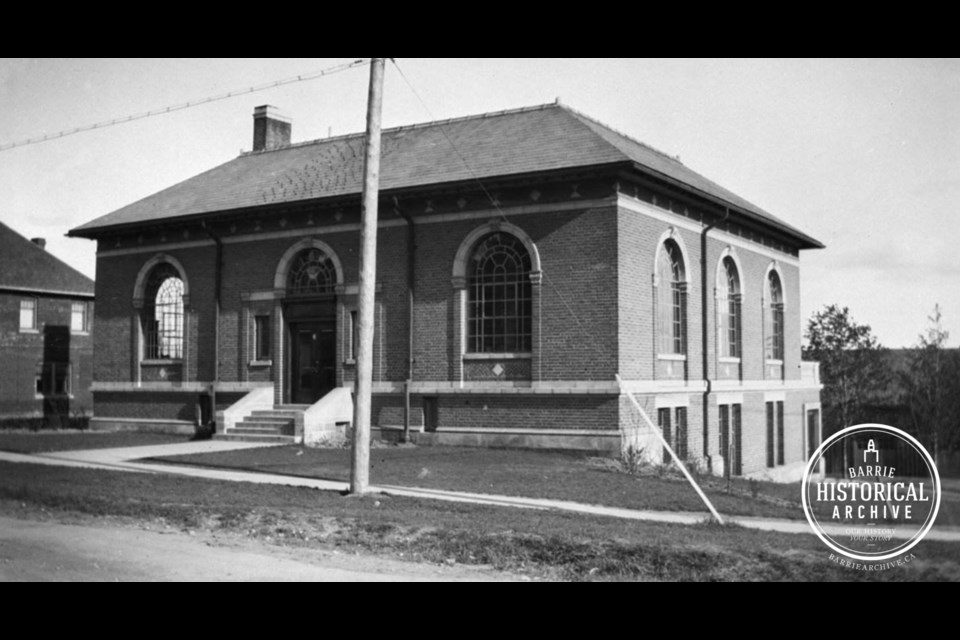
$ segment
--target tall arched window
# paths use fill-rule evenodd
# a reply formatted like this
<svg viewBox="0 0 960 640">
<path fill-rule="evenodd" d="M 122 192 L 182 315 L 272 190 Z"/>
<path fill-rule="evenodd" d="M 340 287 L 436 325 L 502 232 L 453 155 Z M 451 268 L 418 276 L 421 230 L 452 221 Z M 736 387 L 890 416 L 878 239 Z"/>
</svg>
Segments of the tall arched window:
<svg viewBox="0 0 960 640">
<path fill-rule="evenodd" d="M 184 291 L 184 284 L 178 269 L 170 263 L 162 262 L 154 267 L 149 274 L 144 291 L 144 304 L 142 318 L 145 359 L 178 360 L 183 359 L 184 313 L 183 297 Z"/>
<path fill-rule="evenodd" d="M 718 277 L 718 289 L 717 304 L 720 356 L 731 358 L 741 358 L 741 297 L 740 280 L 735 261 L 728 256 L 721 261 L 721 272 Z"/>
<path fill-rule="evenodd" d="M 531 351 L 532 322 L 531 258 L 524 244 L 517 237 L 499 230 L 482 237 L 476 244 L 471 254 L 467 269 L 468 305 L 468 351 L 475 353 L 507 353 Z"/>
<path fill-rule="evenodd" d="M 684 261 L 678 245 L 672 240 L 667 240 L 663 246 L 658 259 L 657 270 L 658 294 L 658 316 L 659 354 L 686 354 L 686 279 Z"/>
<path fill-rule="evenodd" d="M 287 292 L 296 295 L 312 295 L 333 293 L 337 280 L 337 271 L 333 260 L 322 250 L 314 247 L 303 250 L 294 257 L 290 265 L 287 281 Z"/>
<path fill-rule="evenodd" d="M 779 275 L 775 270 L 771 270 L 768 275 L 767 286 L 768 305 L 766 322 L 767 322 L 765 357 L 769 360 L 783 360 L 784 352 L 784 307 L 782 286 Z"/>
</svg>

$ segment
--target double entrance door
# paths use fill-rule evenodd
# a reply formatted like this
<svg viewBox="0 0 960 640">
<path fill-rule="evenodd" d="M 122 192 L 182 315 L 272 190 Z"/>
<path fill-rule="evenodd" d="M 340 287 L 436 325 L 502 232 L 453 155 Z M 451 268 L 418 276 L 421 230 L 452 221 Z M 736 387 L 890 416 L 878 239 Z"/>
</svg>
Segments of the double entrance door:
<svg viewBox="0 0 960 640">
<path fill-rule="evenodd" d="M 299 303 L 288 305 L 286 311 L 290 352 L 289 398 L 292 404 L 313 404 L 336 386 L 336 332 L 335 307 L 333 302 L 323 302 Z"/>
</svg>

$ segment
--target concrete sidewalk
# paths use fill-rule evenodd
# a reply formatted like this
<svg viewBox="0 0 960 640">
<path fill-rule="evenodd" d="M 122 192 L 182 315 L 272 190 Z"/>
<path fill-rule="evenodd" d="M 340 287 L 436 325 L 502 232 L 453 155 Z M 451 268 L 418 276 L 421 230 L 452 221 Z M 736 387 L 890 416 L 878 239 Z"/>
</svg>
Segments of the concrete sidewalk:
<svg viewBox="0 0 960 640">
<path fill-rule="evenodd" d="M 134 472 L 172 474 L 209 479 L 283 485 L 341 492 L 348 490 L 350 486 L 344 482 L 275 474 L 250 472 L 141 461 L 148 458 L 218 452 L 272 446 L 259 443 L 235 442 L 212 440 L 161 445 L 24 454 L 0 452 L 1 461 L 119 470 Z M 711 520 L 709 512 L 661 511 L 636 510 L 564 501 L 427 489 L 388 485 L 370 486 L 371 491 L 407 497 L 541 510 L 554 510 L 645 521 L 678 524 L 694 524 Z M 724 516 L 725 522 L 753 529 L 791 533 L 814 534 L 807 521 L 743 516 Z M 935 526 L 927 535 L 926 539 L 960 542 L 960 529 Z"/>
</svg>

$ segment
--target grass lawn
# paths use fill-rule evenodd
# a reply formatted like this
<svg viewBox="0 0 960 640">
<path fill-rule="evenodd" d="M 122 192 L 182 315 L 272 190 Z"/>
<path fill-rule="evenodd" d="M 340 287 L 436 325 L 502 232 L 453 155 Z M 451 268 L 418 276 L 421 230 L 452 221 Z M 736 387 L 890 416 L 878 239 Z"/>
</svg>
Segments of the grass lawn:
<svg viewBox="0 0 960 640">
<path fill-rule="evenodd" d="M 960 545 L 924 541 L 912 551 L 917 558 L 906 566 L 880 572 L 853 571 L 830 562 L 827 550 L 815 536 L 770 533 L 708 524 L 692 526 L 670 525 L 590 516 L 382 496 L 348 497 L 334 492 L 247 483 L 212 481 L 192 478 L 22 464 L 0 463 L 0 512 L 35 516 L 38 508 L 61 518 L 81 514 L 173 527 L 235 534 L 283 545 L 359 549 L 422 561 L 487 565 L 544 578 L 599 580 L 778 580 L 801 581 L 846 580 L 960 580 Z"/>
<path fill-rule="evenodd" d="M 371 483 L 378 485 L 392 485 L 563 500 L 636 509 L 697 511 L 706 512 L 707 508 L 686 481 L 678 474 L 663 476 L 625 474 L 615 460 L 570 452 L 456 447 L 415 447 L 389 446 L 371 449 Z M 350 451 L 346 449 L 314 449 L 297 446 L 289 446 L 163 458 L 165 462 L 237 469 L 343 481 L 349 481 Z M 799 484 L 787 485 L 736 480 L 728 493 L 722 480 L 706 477 L 700 481 L 720 513 L 802 519 Z"/>
<path fill-rule="evenodd" d="M 34 453 L 88 449 L 141 446 L 185 442 L 189 440 L 190 436 L 132 432 L 51 431 L 12 431 L 0 431 L 0 450 L 19 453 Z"/>
</svg>

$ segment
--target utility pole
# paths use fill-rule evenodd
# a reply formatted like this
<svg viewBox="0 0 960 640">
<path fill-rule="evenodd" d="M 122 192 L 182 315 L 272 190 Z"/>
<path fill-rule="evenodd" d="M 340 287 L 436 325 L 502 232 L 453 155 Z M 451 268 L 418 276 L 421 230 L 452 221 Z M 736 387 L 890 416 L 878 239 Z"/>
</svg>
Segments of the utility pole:
<svg viewBox="0 0 960 640">
<path fill-rule="evenodd" d="M 368 99 L 363 192 L 362 199 L 360 244 L 361 243 L 358 324 L 359 340 L 356 371 L 356 394 L 353 427 L 353 438 L 350 493 L 362 495 L 367 492 L 369 484 L 369 458 L 372 387 L 373 346 L 375 313 L 376 265 L 381 129 L 382 93 L 385 58 L 372 58 Z"/>
</svg>

